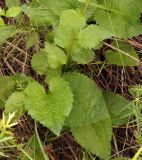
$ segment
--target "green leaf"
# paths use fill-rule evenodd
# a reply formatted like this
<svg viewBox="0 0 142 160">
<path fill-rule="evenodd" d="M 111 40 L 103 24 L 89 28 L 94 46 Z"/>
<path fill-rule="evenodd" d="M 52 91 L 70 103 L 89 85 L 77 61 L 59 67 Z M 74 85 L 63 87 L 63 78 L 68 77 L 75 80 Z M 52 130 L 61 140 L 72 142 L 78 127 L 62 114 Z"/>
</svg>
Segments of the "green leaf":
<svg viewBox="0 0 142 160">
<path fill-rule="evenodd" d="M 24 110 L 24 93 L 22 92 L 15 92 L 10 96 L 9 97 L 6 102 L 5 107 L 5 113 L 7 114 L 11 113 L 16 112 L 16 118 L 19 118 L 20 115 L 23 114 Z"/>
<path fill-rule="evenodd" d="M 47 59 L 48 63 L 51 68 L 55 69 L 67 63 L 67 58 L 63 50 L 56 46 L 52 44 L 46 43 L 45 48 L 46 53 L 47 51 Z"/>
<path fill-rule="evenodd" d="M 52 0 L 40 0 L 39 2 L 35 1 L 28 4 L 23 5 L 22 8 L 24 12 L 24 13 L 28 15 L 31 21 L 32 25 L 36 25 L 45 26 L 51 24 L 53 24 L 54 28 L 56 28 L 58 26 L 59 18 L 64 11 L 70 9 L 78 10 L 78 12 L 82 12 L 82 11 L 84 8 L 84 4 L 81 3 L 76 0 L 63 0 L 65 1 L 58 0 L 54 0 L 54 4 Z M 87 10 L 86 17 L 89 18 L 94 12 L 94 5 L 93 7 L 89 5 Z"/>
<path fill-rule="evenodd" d="M 80 46 L 87 49 L 88 48 L 90 49 L 96 47 L 99 43 L 105 39 L 109 38 L 113 36 L 113 34 L 104 29 L 103 28 L 96 25 L 90 25 L 84 29 L 80 31 L 78 39 L 79 41 Z"/>
<path fill-rule="evenodd" d="M 84 147 L 87 151 L 91 152 L 104 159 L 109 159 L 111 148 L 111 142 L 110 144 L 112 133 L 111 123 L 110 119 L 104 119 L 104 120 L 94 123 L 87 125 L 81 126 L 75 127 L 77 128 L 72 128 L 71 130 L 75 138 L 80 145 Z"/>
<path fill-rule="evenodd" d="M 5 24 L 4 20 L 0 17 L 0 26 L 5 26 Z"/>
<path fill-rule="evenodd" d="M 124 53 L 118 51 L 112 50 L 108 50 L 105 54 L 106 60 L 111 64 L 115 64 L 119 66 L 138 66 L 140 62 L 138 55 L 138 54 L 134 49 L 132 46 L 128 45 L 123 42 L 118 42 L 119 49 L 117 46 L 116 42 L 115 41 L 112 45 L 119 50 L 122 50 Z"/>
<path fill-rule="evenodd" d="M 71 10 L 67 10 L 63 12 L 60 18 L 60 22 L 59 26 L 56 31 L 55 34 L 55 40 L 54 38 L 55 44 L 56 44 L 61 47 L 65 49 L 67 52 L 67 50 L 71 50 L 75 47 L 77 47 L 73 45 L 77 45 L 75 43 L 79 30 L 85 26 L 86 25 L 86 21 L 84 17 L 78 12 L 74 10 L 70 9 Z"/>
<path fill-rule="evenodd" d="M 112 125 L 117 126 L 118 126 L 128 123 L 128 121 L 130 117 L 133 113 L 133 102 L 131 102 L 125 99 L 121 96 L 112 92 L 104 92 L 103 95 L 109 112 L 111 117 L 112 123 Z"/>
<path fill-rule="evenodd" d="M 49 8 L 48 4 L 46 3 L 42 3 L 30 2 L 32 3 L 22 5 L 21 8 L 22 6 L 22 10 L 30 19 L 31 25 L 38 26 L 43 26 L 48 27 L 46 26 L 52 23 L 56 23 L 57 20 L 58 22 L 58 17 L 54 15 L 50 9 Z"/>
<path fill-rule="evenodd" d="M 138 84 L 139 85 L 135 85 L 130 88 L 129 87 L 129 92 L 132 96 L 134 100 L 135 99 L 139 97 L 142 97 L 142 85 Z"/>
<path fill-rule="evenodd" d="M 17 27 L 13 26 L 0 26 L 0 34 L 1 32 L 0 41 L 0 45 L 1 45 L 9 38 L 13 36 L 17 33 L 21 31 L 15 28 Z"/>
<path fill-rule="evenodd" d="M 93 61 L 95 55 L 93 51 L 93 50 L 81 48 L 77 53 L 75 52 L 72 53 L 72 59 L 78 63 L 79 64 L 86 64 L 91 62 L 92 61 Z"/>
<path fill-rule="evenodd" d="M 24 75 L 26 74 L 20 74 L 18 73 L 13 76 L 11 78 L 16 82 L 15 91 L 21 92 L 27 87 L 28 83 L 35 81 L 32 77 L 28 76 Z"/>
<path fill-rule="evenodd" d="M 66 120 L 66 125 L 70 127 L 76 127 L 86 125 L 92 123 L 94 123 L 107 118 L 109 117 L 109 113 L 108 112 L 107 107 L 103 98 L 103 96 L 100 89 L 99 89 L 95 83 L 86 76 L 82 74 L 76 73 L 72 73 L 71 72 L 63 74 L 63 78 L 69 83 L 70 88 L 71 88 L 74 95 L 74 96 L 73 108 L 69 116 Z"/>
<path fill-rule="evenodd" d="M 50 68 L 47 68 L 46 75 L 46 79 L 45 80 L 48 84 L 50 82 L 52 78 L 56 77 L 60 77 L 62 72 L 61 73 L 61 68 L 54 69 Z"/>
<path fill-rule="evenodd" d="M 79 3 L 75 0 L 66 0 L 62 1 L 58 0 L 54 0 L 54 4 L 52 0 L 47 0 L 47 3 L 49 7 L 54 14 L 54 15 L 59 16 L 61 15 L 63 11 L 70 9 L 76 9 L 80 6 L 78 5 Z"/>
<path fill-rule="evenodd" d="M 50 129 L 57 135 L 59 135 L 65 120 L 68 116 L 71 111 L 72 108 L 73 96 L 68 84 L 68 83 L 61 78 L 52 78 L 52 79 L 49 84 L 49 90 L 47 94 L 46 93 L 44 89 L 40 84 L 36 82 L 30 83 L 26 89 L 25 90 L 26 98 L 25 103 L 25 107 L 28 112 L 34 119 Z"/>
<path fill-rule="evenodd" d="M 52 0 L 47 0 L 47 3 L 52 12 L 56 15 L 59 16 L 61 15 L 63 11 L 70 9 L 79 10 L 77 11 L 82 12 L 84 8 L 84 4 L 83 4 L 80 2 L 76 0 L 62 0 L 64 1 L 58 0 L 54 0 L 54 4 Z M 86 13 L 87 11 L 86 16 L 88 19 L 94 12 L 95 7 L 93 5 L 93 7 L 89 4 Z M 96 1 L 97 0 L 93 0 L 95 4 Z M 43 3 L 45 0 L 42 0 Z"/>
<path fill-rule="evenodd" d="M 32 32 L 31 32 L 27 35 L 26 40 L 26 44 L 27 48 L 30 48 L 37 44 L 39 40 L 38 33 Z"/>
<path fill-rule="evenodd" d="M 31 64 L 32 64 L 33 69 L 37 71 L 37 73 L 43 75 L 41 74 L 46 74 L 48 65 L 47 54 L 45 51 L 39 51 L 39 52 L 34 54 L 32 58 Z"/>
<path fill-rule="evenodd" d="M 4 77 L 0 77 L 0 108 L 3 108 L 5 103 L 7 99 L 14 90 L 15 84 L 15 82 L 12 78 L 7 76 L 2 76 Z"/>
<path fill-rule="evenodd" d="M 101 0 L 102 1 L 98 1 L 99 5 L 95 12 L 95 19 L 97 23 L 99 25 L 115 35 L 116 37 L 121 38 L 129 38 L 141 34 L 141 30 L 142 26 L 139 19 L 141 15 L 142 5 L 142 1 L 138 0 L 125 0 L 121 1 L 113 0 L 107 0 L 106 2 Z"/>
<path fill-rule="evenodd" d="M 5 11 L 0 7 L 0 16 L 4 16 L 5 15 Z"/>
<path fill-rule="evenodd" d="M 45 159 L 42 153 L 38 140 L 36 135 L 32 136 L 32 137 L 28 142 L 24 148 L 24 150 L 32 159 L 37 160 L 45 160 Z M 29 160 L 29 158 L 22 152 L 19 158 L 21 160 Z"/>
<path fill-rule="evenodd" d="M 4 16 L 9 17 L 14 17 L 18 16 L 21 12 L 22 11 L 21 7 L 17 6 L 15 6 L 10 8 L 6 11 L 6 15 Z"/>
<path fill-rule="evenodd" d="M 8 8 L 16 6 L 20 6 L 20 0 L 5 0 L 6 4 L 6 5 Z"/>
</svg>

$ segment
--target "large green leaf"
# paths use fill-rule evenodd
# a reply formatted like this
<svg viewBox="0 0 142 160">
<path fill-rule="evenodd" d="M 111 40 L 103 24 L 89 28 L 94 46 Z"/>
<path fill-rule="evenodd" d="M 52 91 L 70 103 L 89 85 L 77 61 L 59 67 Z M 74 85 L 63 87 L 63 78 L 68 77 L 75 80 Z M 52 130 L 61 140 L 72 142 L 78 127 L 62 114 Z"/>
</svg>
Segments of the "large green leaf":
<svg viewBox="0 0 142 160">
<path fill-rule="evenodd" d="M 79 43 L 81 47 L 86 48 L 90 48 L 90 49 L 95 47 L 100 44 L 100 42 L 104 40 L 104 39 L 111 38 L 109 37 L 113 36 L 113 34 L 102 28 L 96 25 L 90 25 L 84 29 L 80 31 L 78 39 L 79 39 Z"/>
<path fill-rule="evenodd" d="M 72 9 L 68 10 L 67 10 L 63 12 L 60 18 L 60 22 L 59 26 L 56 31 L 55 34 L 55 38 L 54 40 L 56 44 L 63 48 L 68 52 L 70 52 L 74 49 L 75 51 L 76 47 L 76 40 L 79 30 L 85 26 L 86 25 L 86 21 L 82 14 L 81 14 L 78 12 Z"/>
<path fill-rule="evenodd" d="M 82 12 L 84 8 L 84 4 L 81 3 L 76 0 L 63 0 L 65 1 L 58 0 L 54 0 L 54 4 L 52 0 L 40 0 L 39 2 L 35 1 L 28 4 L 26 4 L 22 6 L 23 10 L 29 17 L 33 25 L 41 25 L 43 26 L 50 23 L 54 25 L 54 27 L 56 27 L 58 23 L 60 15 L 61 15 L 63 11 L 70 9 L 79 10 L 79 12 Z M 89 5 L 86 13 L 86 17 L 89 18 L 94 12 L 94 7 L 93 7 Z"/>
<path fill-rule="evenodd" d="M 22 92 L 15 92 L 10 96 L 9 97 L 7 101 L 6 100 L 5 109 L 5 113 L 7 114 L 15 112 L 16 114 L 16 118 L 20 118 L 19 117 L 24 111 L 24 93 Z"/>
<path fill-rule="evenodd" d="M 46 53 L 47 51 L 47 61 L 50 67 L 54 69 L 58 68 L 63 65 L 67 63 L 67 58 L 64 51 L 55 45 L 53 44 L 46 43 L 45 48 Z"/>
<path fill-rule="evenodd" d="M 47 94 L 46 93 L 44 89 L 39 83 L 35 82 L 29 84 L 28 86 L 25 90 L 26 97 L 25 100 L 25 107 L 28 112 L 34 119 L 38 121 L 42 124 L 50 129 L 57 135 L 59 135 L 65 120 L 68 116 L 71 111 L 72 108 L 73 96 L 68 84 L 68 83 L 61 78 L 52 78 L 52 79 L 49 84 L 49 90 Z"/>
<path fill-rule="evenodd" d="M 0 108 L 4 107 L 4 105 L 7 99 L 14 90 L 15 84 L 15 79 L 14 81 L 11 77 L 5 76 L 1 77 L 0 78 Z"/>
<path fill-rule="evenodd" d="M 109 112 L 111 117 L 112 123 L 115 126 L 119 126 L 127 123 L 130 117 L 133 113 L 133 103 L 125 99 L 121 96 L 112 92 L 104 92 L 103 95 Z"/>
<path fill-rule="evenodd" d="M 100 26 L 113 33 L 115 33 L 115 36 L 121 38 L 126 38 L 136 36 L 140 34 L 141 34 L 142 31 L 141 30 L 142 26 L 139 19 L 141 15 L 142 5 L 142 1 L 138 0 L 120 0 L 122 1 L 114 0 L 109 0 L 103 1 L 105 0 L 99 0 L 98 2 L 101 7 L 99 5 L 95 12 L 95 18 L 97 22 Z"/>
<path fill-rule="evenodd" d="M 103 98 L 103 96 L 100 90 L 95 83 L 86 76 L 82 74 L 77 73 L 73 73 L 69 72 L 64 74 L 63 77 L 69 84 L 70 88 L 71 88 L 74 95 L 73 109 L 72 110 L 69 116 L 66 120 L 66 125 L 72 127 L 76 127 L 89 124 L 94 122 L 94 123 L 104 119 L 108 118 L 109 116 L 108 112 L 107 107 Z"/>
<path fill-rule="evenodd" d="M 71 130 L 74 136 L 78 143 L 84 147 L 87 151 L 91 152 L 104 159 L 104 160 L 109 159 L 111 148 L 111 144 L 110 144 L 112 133 L 111 122 L 109 118 L 98 122 L 89 124 L 87 124 L 89 125 L 79 126 L 75 128 L 71 128 Z"/>
<path fill-rule="evenodd" d="M 118 51 L 112 50 L 108 50 L 105 54 L 106 60 L 111 64 L 115 64 L 121 66 L 138 66 L 140 62 L 138 55 L 138 54 L 134 49 L 133 47 L 122 42 L 118 42 L 118 47 L 116 42 L 113 42 L 112 45 L 113 46 L 117 49 L 118 49 Z M 121 52 L 122 50 L 124 52 Z M 119 51 L 120 49 L 121 51 Z"/>
</svg>

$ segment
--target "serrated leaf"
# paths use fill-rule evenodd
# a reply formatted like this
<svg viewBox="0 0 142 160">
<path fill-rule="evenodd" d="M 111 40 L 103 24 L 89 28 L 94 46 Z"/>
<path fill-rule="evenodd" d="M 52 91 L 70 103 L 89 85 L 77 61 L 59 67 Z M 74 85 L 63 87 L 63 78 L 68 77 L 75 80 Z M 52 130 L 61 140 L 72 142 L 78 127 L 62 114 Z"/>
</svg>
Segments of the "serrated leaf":
<svg viewBox="0 0 142 160">
<path fill-rule="evenodd" d="M 100 26 L 111 32 L 115 34 L 116 37 L 121 38 L 129 38 L 141 34 L 141 30 L 142 26 L 139 19 L 141 15 L 142 5 L 142 1 L 138 0 L 125 0 L 121 1 L 113 0 L 107 0 L 105 4 L 105 1 L 98 1 L 99 5 L 101 5 L 100 9 L 99 7 L 98 7 L 95 12 L 95 19 Z"/>
<path fill-rule="evenodd" d="M 47 60 L 50 67 L 51 68 L 55 69 L 67 63 L 67 58 L 64 51 L 55 45 L 53 44 L 46 43 L 45 48 L 46 53 L 47 51 Z"/>
<path fill-rule="evenodd" d="M 16 114 L 16 118 L 20 118 L 19 117 L 24 111 L 24 93 L 22 92 L 15 92 L 11 95 L 10 95 L 6 102 L 5 107 L 5 114 L 7 114 L 15 112 Z"/>
<path fill-rule="evenodd" d="M 94 52 L 93 51 L 93 50 L 81 48 L 77 53 L 75 52 L 73 52 L 71 56 L 73 57 L 71 58 L 79 64 L 86 64 L 91 62 L 91 60 L 92 62 L 95 56 Z"/>
<path fill-rule="evenodd" d="M 10 8 L 6 11 L 6 15 L 4 16 L 9 17 L 15 17 L 19 15 L 21 13 L 22 9 L 22 8 L 18 6 L 15 6 Z"/>
<path fill-rule="evenodd" d="M 31 21 L 32 25 L 36 25 L 45 26 L 51 24 L 53 24 L 54 28 L 56 28 L 58 24 L 60 15 L 66 10 L 70 9 L 79 10 L 77 11 L 82 12 L 84 8 L 84 4 L 81 3 L 76 0 L 63 0 L 65 1 L 58 0 L 54 0 L 54 4 L 52 0 L 40 0 L 39 2 L 35 1 L 28 4 L 23 5 L 22 8 L 24 12 L 24 13 L 28 15 Z M 93 7 L 89 5 L 86 13 L 86 17 L 89 18 L 94 12 L 94 5 Z"/>
<path fill-rule="evenodd" d="M 59 26 L 56 31 L 55 34 L 55 39 L 54 37 L 55 44 L 56 44 L 61 47 L 67 50 L 73 50 L 74 47 L 76 47 L 76 43 L 75 45 L 76 38 L 80 29 L 84 27 L 86 24 L 86 22 L 85 17 L 78 12 L 72 9 L 68 10 L 67 10 L 63 12 L 60 18 L 60 22 Z"/>
<path fill-rule="evenodd" d="M 72 108 L 73 96 L 69 86 L 68 83 L 61 78 L 54 78 L 50 81 L 49 86 L 49 90 L 47 94 L 46 93 L 44 89 L 40 84 L 36 82 L 30 83 L 26 89 L 25 90 L 26 98 L 25 103 L 25 107 L 28 112 L 34 119 L 38 121 L 42 124 L 50 129 L 57 135 L 59 135 L 65 120 L 68 116 L 71 111 Z"/>
<path fill-rule="evenodd" d="M 20 74 L 18 73 L 13 76 L 11 78 L 16 82 L 15 91 L 21 92 L 27 87 L 28 83 L 35 81 L 32 77 L 28 76 L 24 75 L 26 74 Z"/>
<path fill-rule="evenodd" d="M 1 77 L 0 78 L 0 108 L 3 108 L 5 103 L 7 99 L 14 90 L 15 84 L 15 82 L 11 77 L 5 76 Z"/>
<path fill-rule="evenodd" d="M 94 123 L 107 118 L 109 117 L 109 113 L 108 112 L 107 107 L 103 98 L 103 96 L 100 89 L 99 89 L 95 83 L 86 76 L 82 74 L 76 73 L 72 73 L 71 72 L 63 74 L 63 78 L 69 83 L 70 88 L 71 88 L 74 95 L 74 96 L 73 108 L 69 116 L 66 120 L 66 122 L 65 124 L 70 127 L 76 127 L 89 124 L 92 123 Z"/>
<path fill-rule="evenodd" d="M 104 120 L 94 123 L 88 124 L 90 125 L 85 125 L 80 127 L 72 128 L 71 130 L 75 138 L 80 145 L 83 146 L 86 150 L 95 154 L 103 159 L 109 159 L 110 154 L 111 150 L 111 144 L 110 144 L 112 133 L 111 123 L 110 119 L 104 119 Z"/>
<path fill-rule="evenodd" d="M 125 99 L 121 96 L 112 92 L 104 92 L 103 94 L 108 110 L 109 111 L 112 122 L 112 125 L 117 126 L 119 126 L 127 123 L 130 117 L 133 113 L 133 103 Z"/>
<path fill-rule="evenodd" d="M 122 42 L 118 42 L 119 49 L 117 46 L 117 44 L 115 42 L 111 45 L 114 46 L 116 48 L 118 48 L 118 49 L 123 51 L 124 53 L 118 51 L 112 50 L 108 50 L 105 54 L 106 60 L 111 64 L 115 64 L 119 66 L 138 66 L 140 62 L 139 59 L 138 55 L 132 46 L 126 44 Z"/>
<path fill-rule="evenodd" d="M 44 51 L 39 51 L 39 52 L 33 55 L 31 63 L 33 68 L 33 69 L 37 71 L 37 73 L 43 75 L 41 74 L 46 74 L 47 69 L 48 65 L 47 53 Z"/>
<path fill-rule="evenodd" d="M 96 25 L 90 25 L 84 29 L 80 31 L 78 38 L 80 46 L 87 49 L 88 48 L 90 49 L 96 47 L 99 43 L 105 39 L 109 38 L 113 36 L 113 34 L 102 28 Z"/>
</svg>

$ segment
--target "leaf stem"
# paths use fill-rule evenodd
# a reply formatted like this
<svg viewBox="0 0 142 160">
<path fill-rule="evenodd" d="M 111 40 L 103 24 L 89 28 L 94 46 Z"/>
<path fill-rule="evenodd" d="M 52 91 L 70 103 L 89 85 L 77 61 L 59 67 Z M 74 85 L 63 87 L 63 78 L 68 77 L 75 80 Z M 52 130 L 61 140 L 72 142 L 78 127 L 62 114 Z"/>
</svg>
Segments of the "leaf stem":
<svg viewBox="0 0 142 160">
<path fill-rule="evenodd" d="M 85 15 L 87 11 L 88 5 L 89 7 L 90 0 L 86 0 L 85 5 L 83 11 L 83 15 Z"/>
<path fill-rule="evenodd" d="M 132 159 L 133 160 L 137 160 L 140 155 L 142 152 L 142 148 L 141 146 L 135 155 Z"/>
</svg>

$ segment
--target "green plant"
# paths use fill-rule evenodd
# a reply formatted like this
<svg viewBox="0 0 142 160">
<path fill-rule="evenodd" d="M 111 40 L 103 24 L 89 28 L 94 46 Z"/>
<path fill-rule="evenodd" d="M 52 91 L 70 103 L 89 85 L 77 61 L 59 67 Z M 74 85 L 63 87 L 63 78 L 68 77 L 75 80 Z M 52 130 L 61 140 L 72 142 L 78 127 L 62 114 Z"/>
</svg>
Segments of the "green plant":
<svg viewBox="0 0 142 160">
<path fill-rule="evenodd" d="M 17 123 L 17 122 L 12 123 L 13 119 L 15 115 L 15 113 L 12 113 L 11 115 L 10 113 L 7 119 L 3 113 L 3 116 L 1 120 L 0 118 L 0 156 L 6 157 L 10 157 L 4 153 L 7 151 L 5 150 L 11 147 L 12 149 L 12 147 L 14 148 L 16 147 L 13 134 L 12 131 L 12 127 L 18 124 Z"/>
<path fill-rule="evenodd" d="M 90 78 L 83 74 L 72 71 L 71 67 L 74 62 L 78 64 L 87 64 L 93 61 L 95 57 L 93 50 L 100 48 L 103 44 L 107 44 L 110 48 L 106 51 L 105 56 L 108 63 L 115 64 L 121 66 L 134 66 L 140 63 L 137 52 L 130 46 L 125 44 L 124 39 L 139 35 L 141 32 L 141 25 L 139 19 L 142 8 L 142 1 L 136 0 L 124 0 L 120 1 L 114 0 L 62 0 L 64 1 L 55 0 L 54 5 L 51 0 L 37 0 L 23 5 L 12 13 L 6 12 L 7 17 L 15 17 L 22 10 L 29 18 L 29 24 L 24 31 L 25 36 L 33 34 L 37 36 L 36 41 L 29 40 L 29 47 L 33 46 L 37 41 L 40 36 L 40 28 L 51 29 L 50 35 L 48 31 L 42 36 L 47 40 L 44 43 L 44 48 L 33 55 L 31 63 L 34 70 L 36 70 L 38 74 L 45 76 L 45 81 L 49 87 L 48 91 L 40 84 L 34 80 L 27 77 L 22 77 L 23 83 L 19 85 L 19 78 L 7 77 L 14 82 L 10 87 L 7 86 L 5 90 L 0 93 L 2 101 L 4 99 L 2 106 L 5 107 L 5 113 L 11 112 L 22 113 L 26 111 L 36 120 L 51 130 L 55 134 L 59 136 L 60 132 L 66 127 L 70 129 L 78 143 L 82 145 L 87 151 L 95 154 L 103 159 L 109 159 L 110 155 L 112 131 L 112 126 L 118 126 L 126 123 L 131 115 L 134 115 L 133 103 L 114 93 L 106 92 L 102 92 L 98 86 Z M 22 24 L 19 26 L 5 26 L 0 28 L 4 35 L 0 41 L 2 45 L 5 41 L 5 40 L 19 32 L 23 31 Z M 114 42 L 110 45 L 103 41 L 106 39 L 110 39 Z M 96 20 L 96 24 L 91 24 L 88 22 Z M 0 88 L 4 89 L 1 85 Z"/>
</svg>

